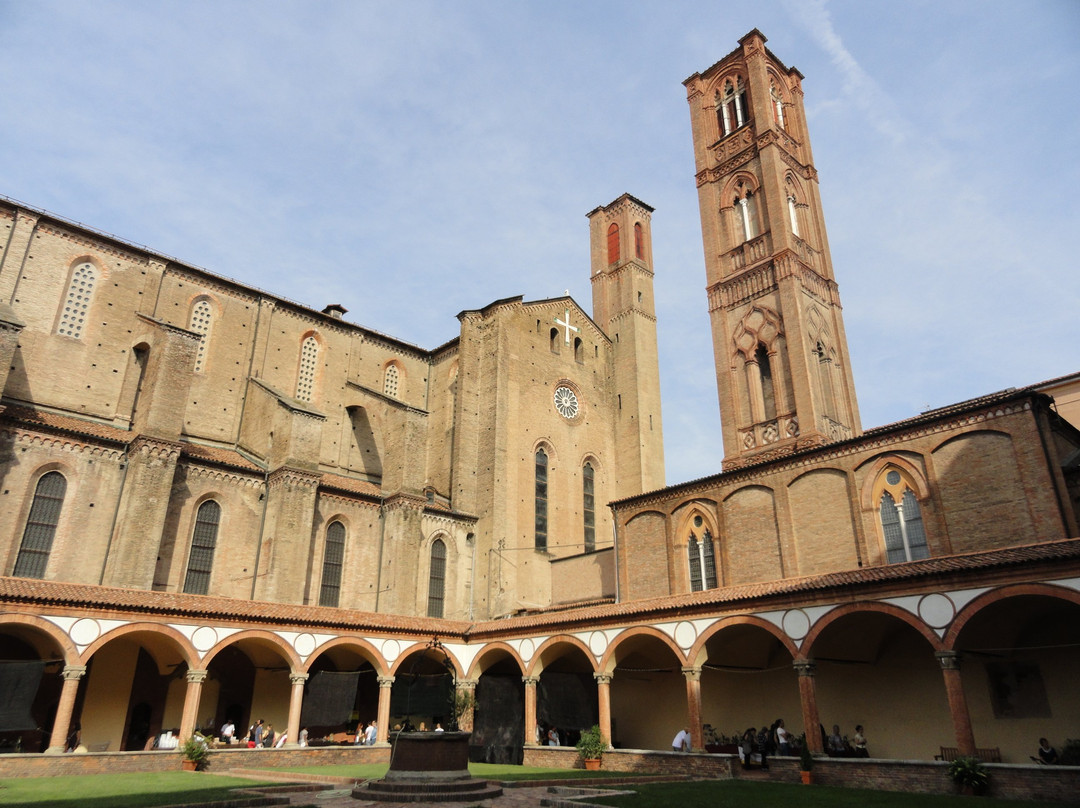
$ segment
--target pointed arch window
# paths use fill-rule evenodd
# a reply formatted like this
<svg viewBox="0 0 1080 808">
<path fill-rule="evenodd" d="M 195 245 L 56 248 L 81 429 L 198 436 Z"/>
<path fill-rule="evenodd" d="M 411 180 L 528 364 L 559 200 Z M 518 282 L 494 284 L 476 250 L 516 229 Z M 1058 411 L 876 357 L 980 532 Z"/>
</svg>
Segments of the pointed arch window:
<svg viewBox="0 0 1080 808">
<path fill-rule="evenodd" d="M 447 549 L 445 543 L 440 539 L 436 539 L 431 546 L 427 613 L 428 617 L 440 618 L 444 616 Z"/>
<path fill-rule="evenodd" d="M 88 318 L 88 311 L 98 278 L 97 268 L 88 261 L 75 266 L 65 298 L 57 333 L 78 339 L 81 337 Z"/>
<path fill-rule="evenodd" d="M 183 592 L 191 594 L 208 594 L 217 536 L 221 517 L 221 507 L 213 500 L 207 500 L 198 508 L 192 540 Z"/>
<path fill-rule="evenodd" d="M 318 349 L 318 342 L 314 335 L 310 335 L 302 341 L 297 385 L 296 398 L 300 400 L 308 402 L 312 401 L 316 373 Z"/>
<path fill-rule="evenodd" d="M 773 113 L 774 123 L 782 129 L 785 128 L 783 106 L 783 100 L 775 84 L 770 83 L 770 100 Z"/>
<path fill-rule="evenodd" d="M 612 223 L 609 227 L 607 233 L 607 244 L 608 264 L 613 264 L 620 260 L 620 233 L 618 224 Z"/>
<path fill-rule="evenodd" d="M 644 259 L 644 239 L 643 228 L 640 223 L 635 223 L 634 228 L 634 233 L 635 255 L 638 259 Z"/>
<path fill-rule="evenodd" d="M 722 95 L 718 94 L 716 102 L 718 110 L 717 114 L 719 127 L 724 136 L 728 135 L 748 122 L 748 110 L 746 98 L 746 91 L 741 77 L 736 77 L 734 84 L 730 79 L 725 83 Z"/>
<path fill-rule="evenodd" d="M 773 374 L 768 351 L 764 344 L 759 343 L 755 355 L 761 387 L 761 394 L 765 420 L 774 420 L 777 415 Z"/>
<path fill-rule="evenodd" d="M 548 516 L 547 512 L 548 492 L 548 456 L 541 447 L 535 453 L 535 490 L 534 494 L 535 512 L 535 535 L 534 546 L 536 550 L 546 551 L 548 544 Z"/>
<path fill-rule="evenodd" d="M 794 235 L 801 237 L 798 218 L 797 203 L 793 195 L 788 195 L 787 202 L 790 224 L 791 228 Z"/>
<path fill-rule="evenodd" d="M 192 309 L 189 328 L 192 331 L 201 335 L 196 355 L 195 372 L 201 372 L 204 368 L 208 343 L 211 329 L 212 307 L 208 300 L 203 299 L 196 302 Z"/>
<path fill-rule="evenodd" d="M 591 462 L 585 462 L 582 472 L 583 484 L 583 512 L 584 534 L 584 548 L 586 553 L 590 553 L 596 550 L 595 531 L 595 473 Z"/>
<path fill-rule="evenodd" d="M 326 530 L 326 536 L 319 602 L 320 606 L 338 607 L 339 603 L 346 531 L 342 521 L 333 521 Z"/>
<path fill-rule="evenodd" d="M 400 377 L 397 365 L 392 363 L 386 366 L 384 377 L 384 394 L 393 398 L 397 398 L 399 390 L 399 381 Z"/>
<path fill-rule="evenodd" d="M 691 530 L 687 544 L 691 591 L 702 591 L 706 589 L 716 588 L 717 584 L 715 561 L 712 538 L 708 528 L 704 529 L 702 540 L 698 540 L 695 532 Z M 702 517 L 695 517 L 695 521 L 700 521 Z"/>
<path fill-rule="evenodd" d="M 66 492 L 66 480 L 61 473 L 53 471 L 45 474 L 38 481 L 12 575 L 16 577 L 37 578 L 44 578 Z"/>
<path fill-rule="evenodd" d="M 880 514 L 885 541 L 888 563 L 899 563 L 929 558 L 929 552 L 919 504 L 911 489 L 906 489 L 899 504 L 888 491 L 883 492 L 880 507 Z"/>
<path fill-rule="evenodd" d="M 735 198 L 734 203 L 738 216 L 744 241 L 750 241 L 758 235 L 758 229 L 756 203 L 756 199 L 752 191 L 747 190 L 744 194 Z"/>
<path fill-rule="evenodd" d="M 886 552 L 886 563 L 900 563 L 928 558 L 929 550 L 919 502 L 914 490 L 914 484 L 896 466 L 886 468 L 877 485 L 882 486 L 879 504 L 879 512 Z"/>
</svg>

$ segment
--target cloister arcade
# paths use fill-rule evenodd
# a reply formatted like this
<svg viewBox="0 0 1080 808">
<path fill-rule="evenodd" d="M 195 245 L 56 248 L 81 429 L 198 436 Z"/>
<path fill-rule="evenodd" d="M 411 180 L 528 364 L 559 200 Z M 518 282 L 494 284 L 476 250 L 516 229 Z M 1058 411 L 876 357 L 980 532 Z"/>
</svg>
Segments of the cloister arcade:
<svg viewBox="0 0 1080 808">
<path fill-rule="evenodd" d="M 339 726 L 312 727 L 312 737 L 355 731 L 356 723 L 377 720 L 379 744 L 396 724 L 446 721 L 437 711 L 403 711 L 403 689 L 411 678 L 439 675 L 449 665 L 470 709 L 461 718 L 481 759 L 516 762 L 524 746 L 546 741 L 546 728 L 557 726 L 563 744 L 571 744 L 577 730 L 599 722 L 617 748 L 666 749 L 681 726 L 690 725 L 696 749 L 703 747 L 703 723 L 728 736 L 784 718 L 795 735 L 805 731 L 811 749 L 821 750 L 821 727 L 864 725 L 873 757 L 929 760 L 941 745 L 1000 747 L 1005 761 L 1025 762 L 1035 737 L 1073 732 L 1080 714 L 1080 696 L 1073 685 L 1080 662 L 1080 585 L 1071 581 L 1054 584 L 1032 583 L 872 600 L 820 603 L 750 614 L 656 616 L 647 623 L 594 622 L 595 627 L 541 635 L 494 636 L 498 624 L 475 626 L 469 636 L 445 634 L 439 638 L 449 663 L 430 657 L 427 638 L 389 632 L 313 632 L 147 620 L 134 616 L 84 617 L 7 613 L 0 615 L 0 660 L 39 663 L 42 672 L 28 705 L 40 732 L 22 732 L 22 751 L 61 751 L 76 721 L 88 749 L 140 750 L 164 728 L 177 727 L 182 738 L 201 728 L 213 731 L 229 719 L 241 730 L 260 717 L 297 739 L 312 678 L 325 673 L 351 673 L 349 713 Z"/>
</svg>

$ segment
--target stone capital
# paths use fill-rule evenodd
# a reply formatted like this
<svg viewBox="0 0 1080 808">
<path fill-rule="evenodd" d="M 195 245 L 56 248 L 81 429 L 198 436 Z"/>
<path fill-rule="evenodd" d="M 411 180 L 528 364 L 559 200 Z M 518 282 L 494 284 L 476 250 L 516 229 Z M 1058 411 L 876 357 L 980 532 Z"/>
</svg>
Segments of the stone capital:
<svg viewBox="0 0 1080 808">
<path fill-rule="evenodd" d="M 961 666 L 961 662 L 962 658 L 960 653 L 955 651 L 939 651 L 934 653 L 942 670 L 959 670 Z"/>
<path fill-rule="evenodd" d="M 598 685 L 609 685 L 613 678 L 613 674 L 609 672 L 598 672 L 593 674 L 593 676 Z"/>
<path fill-rule="evenodd" d="M 686 666 L 681 668 L 681 671 L 688 681 L 699 681 L 703 669 L 699 666 Z"/>
<path fill-rule="evenodd" d="M 190 684 L 202 684 L 206 679 L 208 675 L 208 670 L 188 670 L 186 674 L 186 681 Z"/>
<path fill-rule="evenodd" d="M 458 679 L 456 685 L 458 690 L 467 691 L 474 691 L 479 681 L 475 679 Z"/>
<path fill-rule="evenodd" d="M 815 676 L 816 670 L 816 663 L 809 660 L 797 660 L 793 662 L 793 666 L 798 676 L 803 677 L 811 677 Z"/>
<path fill-rule="evenodd" d="M 536 676 L 523 676 L 522 680 L 526 687 L 536 687 L 540 680 L 540 678 Z"/>
<path fill-rule="evenodd" d="M 391 688 L 395 680 L 395 676 L 378 676 L 377 678 L 378 684 L 380 688 Z"/>
<path fill-rule="evenodd" d="M 309 679 L 309 674 L 305 673 L 290 673 L 290 683 L 295 686 L 298 685 L 302 685 Z"/>
<path fill-rule="evenodd" d="M 82 678 L 87 671 L 87 666 L 66 665 L 61 672 L 61 674 L 64 680 L 78 680 Z"/>
</svg>

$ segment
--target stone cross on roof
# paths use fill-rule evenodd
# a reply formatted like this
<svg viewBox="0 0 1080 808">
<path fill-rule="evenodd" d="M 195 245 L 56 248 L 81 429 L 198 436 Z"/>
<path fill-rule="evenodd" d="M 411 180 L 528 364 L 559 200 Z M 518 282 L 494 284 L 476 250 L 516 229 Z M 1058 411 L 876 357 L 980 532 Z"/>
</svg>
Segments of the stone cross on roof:
<svg viewBox="0 0 1080 808">
<path fill-rule="evenodd" d="M 564 312 L 565 321 L 561 320 L 556 316 L 554 321 L 556 325 L 565 327 L 565 344 L 570 345 L 570 332 L 572 331 L 576 333 L 580 331 L 579 328 L 570 324 L 569 315 L 570 313 L 568 307 Z"/>
</svg>

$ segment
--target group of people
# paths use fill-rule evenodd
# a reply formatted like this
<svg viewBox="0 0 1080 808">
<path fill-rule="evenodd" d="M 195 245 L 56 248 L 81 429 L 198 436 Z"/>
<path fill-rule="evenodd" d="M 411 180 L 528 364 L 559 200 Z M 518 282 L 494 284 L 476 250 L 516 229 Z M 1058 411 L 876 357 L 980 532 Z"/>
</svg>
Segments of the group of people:
<svg viewBox="0 0 1080 808">
<path fill-rule="evenodd" d="M 354 744 L 359 745 L 373 746 L 376 742 L 377 736 L 377 725 L 374 719 L 367 724 L 359 723 L 357 727 Z"/>
<path fill-rule="evenodd" d="M 865 758 L 869 757 L 865 733 L 862 725 L 856 725 L 854 735 L 850 742 L 847 737 L 841 734 L 839 725 L 833 724 L 832 733 L 824 737 L 824 729 L 822 728 L 824 747 L 827 755 L 831 757 L 850 757 Z"/>
</svg>

